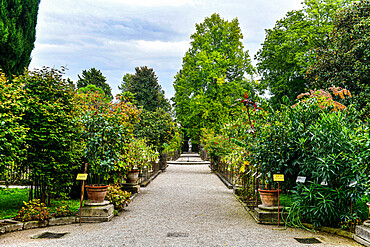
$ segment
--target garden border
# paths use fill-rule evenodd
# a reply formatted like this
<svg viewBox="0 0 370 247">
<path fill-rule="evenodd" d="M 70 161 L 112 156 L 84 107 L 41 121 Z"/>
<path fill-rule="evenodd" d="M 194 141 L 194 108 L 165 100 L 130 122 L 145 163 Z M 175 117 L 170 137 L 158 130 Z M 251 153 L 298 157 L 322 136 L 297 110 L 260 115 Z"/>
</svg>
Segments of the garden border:
<svg viewBox="0 0 370 247">
<path fill-rule="evenodd" d="M 350 239 L 352 239 L 360 243 L 360 242 L 356 240 L 355 234 L 350 232 L 345 231 L 338 228 L 324 227 L 315 228 L 312 224 L 306 223 L 302 223 L 303 226 L 307 228 L 333 234 Z M 242 200 L 234 193 L 234 195 L 239 202 L 241 203 L 244 208 L 255 221 L 259 224 L 259 222 L 252 212 Z"/>
</svg>

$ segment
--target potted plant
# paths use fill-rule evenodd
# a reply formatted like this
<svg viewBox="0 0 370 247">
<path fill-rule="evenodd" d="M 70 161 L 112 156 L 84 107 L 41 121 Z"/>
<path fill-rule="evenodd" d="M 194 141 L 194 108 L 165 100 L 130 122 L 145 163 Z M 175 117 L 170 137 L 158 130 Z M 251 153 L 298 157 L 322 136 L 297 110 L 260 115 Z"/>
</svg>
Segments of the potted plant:
<svg viewBox="0 0 370 247">
<path fill-rule="evenodd" d="M 285 153 L 289 135 L 289 125 L 285 123 L 287 117 L 286 112 L 279 112 L 270 107 L 267 102 L 262 101 L 261 107 L 257 107 L 257 103 L 249 98 L 246 92 L 244 99 L 240 101 L 247 107 L 247 115 L 248 133 L 245 137 L 245 141 L 248 145 L 248 158 L 259 175 L 260 183 L 260 188 L 258 189 L 262 203 L 262 206 L 267 207 L 278 206 L 278 192 L 273 181 L 273 174 L 279 174 L 284 171 L 283 167 L 285 163 L 290 158 L 280 154 Z M 249 111 L 251 107 L 254 111 Z"/>
<path fill-rule="evenodd" d="M 158 155 L 158 154 L 151 149 L 151 147 L 147 145 L 144 139 L 134 139 L 128 143 L 124 153 L 123 159 L 125 160 L 127 169 L 126 179 L 126 183 L 137 183 L 137 182 L 141 168 L 145 166 L 151 166 L 151 161 L 155 161 Z"/>
<path fill-rule="evenodd" d="M 89 184 L 85 185 L 90 202 L 96 203 L 103 202 L 108 188 L 107 181 L 112 175 L 116 169 L 116 165 L 126 140 L 127 128 L 121 121 L 120 113 L 124 111 L 118 111 L 114 104 L 104 102 L 104 95 L 94 94 L 85 96 L 86 106 L 83 110 L 80 118 L 83 128 L 82 136 L 85 145 L 83 155 L 83 159 L 88 163 L 88 180 Z"/>
</svg>

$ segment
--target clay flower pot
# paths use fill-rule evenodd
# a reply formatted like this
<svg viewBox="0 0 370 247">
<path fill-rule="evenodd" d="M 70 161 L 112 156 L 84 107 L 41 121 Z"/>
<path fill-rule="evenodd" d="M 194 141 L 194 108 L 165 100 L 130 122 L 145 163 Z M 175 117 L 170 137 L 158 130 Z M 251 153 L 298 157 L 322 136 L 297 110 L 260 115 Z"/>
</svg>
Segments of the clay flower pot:
<svg viewBox="0 0 370 247">
<path fill-rule="evenodd" d="M 100 203 L 104 202 L 105 197 L 109 186 L 107 185 L 85 185 L 86 190 L 88 195 L 89 201 L 92 203 Z"/>
<path fill-rule="evenodd" d="M 263 208 L 264 207 L 277 207 L 278 205 L 278 190 L 267 190 L 259 189 L 260 198 L 261 198 Z M 281 193 L 281 190 L 280 191 Z"/>
<path fill-rule="evenodd" d="M 126 183 L 137 183 L 138 178 L 140 170 L 138 169 L 132 169 L 132 170 L 128 172 L 127 176 Z"/>
</svg>

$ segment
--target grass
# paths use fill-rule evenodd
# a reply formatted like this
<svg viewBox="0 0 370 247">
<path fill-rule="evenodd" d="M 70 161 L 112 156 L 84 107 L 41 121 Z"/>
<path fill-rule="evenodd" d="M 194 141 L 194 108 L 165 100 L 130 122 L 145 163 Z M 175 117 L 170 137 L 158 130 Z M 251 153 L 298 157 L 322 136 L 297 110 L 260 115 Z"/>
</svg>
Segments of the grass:
<svg viewBox="0 0 370 247">
<path fill-rule="evenodd" d="M 290 207 L 291 206 L 293 202 L 291 194 L 280 194 L 280 205 L 287 207 Z"/>
<path fill-rule="evenodd" d="M 7 219 L 12 218 L 17 215 L 18 211 L 24 206 L 23 201 L 28 201 L 28 197 L 29 189 L 20 189 L 16 188 L 12 189 L 0 188 L 0 219 Z M 80 200 L 72 200 L 52 199 L 51 204 L 49 208 L 51 213 L 55 212 L 57 207 L 62 206 L 68 204 L 72 212 L 76 212 L 79 208 Z"/>
</svg>

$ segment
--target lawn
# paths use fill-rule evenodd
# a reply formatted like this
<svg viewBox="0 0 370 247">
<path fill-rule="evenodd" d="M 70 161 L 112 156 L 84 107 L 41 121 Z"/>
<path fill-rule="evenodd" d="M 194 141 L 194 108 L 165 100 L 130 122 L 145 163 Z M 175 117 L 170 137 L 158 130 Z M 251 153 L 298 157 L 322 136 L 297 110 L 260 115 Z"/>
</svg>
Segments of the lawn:
<svg viewBox="0 0 370 247">
<path fill-rule="evenodd" d="M 16 188 L 12 189 L 0 188 L 0 219 L 4 219 L 13 218 L 22 207 L 24 205 L 22 201 L 28 201 L 28 197 L 29 189 L 20 189 Z M 55 209 L 60 206 L 68 204 L 72 212 L 78 212 L 80 200 L 66 200 L 52 199 L 50 207 L 47 207 L 50 209 L 51 213 L 55 212 Z"/>
</svg>

